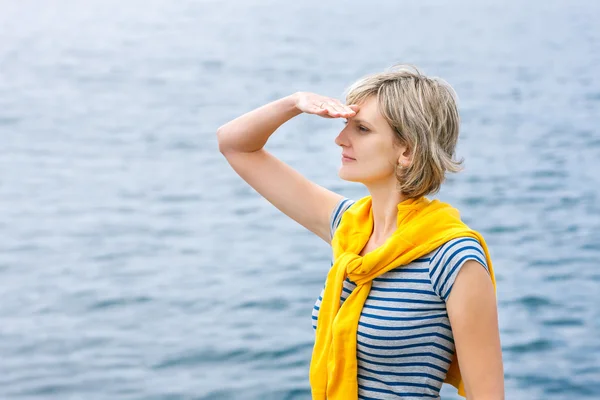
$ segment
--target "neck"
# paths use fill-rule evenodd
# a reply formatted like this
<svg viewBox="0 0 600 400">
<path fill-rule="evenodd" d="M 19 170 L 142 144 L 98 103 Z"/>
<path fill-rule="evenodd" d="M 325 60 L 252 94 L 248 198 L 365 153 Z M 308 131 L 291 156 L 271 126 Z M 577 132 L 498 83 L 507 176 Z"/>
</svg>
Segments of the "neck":
<svg viewBox="0 0 600 400">
<path fill-rule="evenodd" d="M 407 197 L 403 195 L 396 190 L 394 181 L 394 186 L 386 185 L 379 186 L 369 185 L 367 187 L 372 198 L 372 210 L 374 223 L 373 230 L 370 237 L 376 242 L 380 242 L 384 241 L 396 231 L 398 222 L 398 204 L 407 199 Z"/>
</svg>

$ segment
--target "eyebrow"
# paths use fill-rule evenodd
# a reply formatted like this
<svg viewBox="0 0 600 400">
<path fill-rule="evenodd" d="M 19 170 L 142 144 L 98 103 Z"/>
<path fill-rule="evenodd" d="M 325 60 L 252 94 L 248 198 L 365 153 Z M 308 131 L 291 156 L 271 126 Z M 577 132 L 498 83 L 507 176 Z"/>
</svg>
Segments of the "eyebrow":
<svg viewBox="0 0 600 400">
<path fill-rule="evenodd" d="M 352 120 L 357 122 L 358 123 L 364 123 L 372 126 L 374 125 L 369 122 L 365 120 L 358 118 L 352 118 Z"/>
</svg>

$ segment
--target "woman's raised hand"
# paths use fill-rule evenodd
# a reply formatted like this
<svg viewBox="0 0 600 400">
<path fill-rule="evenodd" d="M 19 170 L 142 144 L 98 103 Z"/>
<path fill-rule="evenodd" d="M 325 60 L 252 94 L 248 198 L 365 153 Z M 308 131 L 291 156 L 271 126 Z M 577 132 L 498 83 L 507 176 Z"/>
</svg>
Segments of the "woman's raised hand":
<svg viewBox="0 0 600 400">
<path fill-rule="evenodd" d="M 318 115 L 325 118 L 346 118 L 353 117 L 359 111 L 359 105 L 344 105 L 339 100 L 332 98 L 319 95 L 314 93 L 304 92 L 298 92 L 295 95 L 297 109 L 305 113 Z"/>
</svg>

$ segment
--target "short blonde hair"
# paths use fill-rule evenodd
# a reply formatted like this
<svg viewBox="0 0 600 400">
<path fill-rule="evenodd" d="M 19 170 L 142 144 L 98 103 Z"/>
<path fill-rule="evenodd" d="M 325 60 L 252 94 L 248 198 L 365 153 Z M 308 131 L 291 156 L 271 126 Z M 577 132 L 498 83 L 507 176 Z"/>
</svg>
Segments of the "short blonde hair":
<svg viewBox="0 0 600 400">
<path fill-rule="evenodd" d="M 445 178 L 445 172 L 460 172 L 463 160 L 454 160 L 455 149 L 458 138 L 460 122 L 457 105 L 457 97 L 453 88 L 442 79 L 424 76 L 415 66 L 398 64 L 383 72 L 369 75 L 357 81 L 347 89 L 346 104 L 359 104 L 372 96 L 376 96 L 379 110 L 395 132 L 399 143 L 408 147 L 412 157 L 411 165 L 403 169 L 395 168 L 398 181 L 398 189 L 408 198 L 416 198 L 438 192 Z"/>
</svg>

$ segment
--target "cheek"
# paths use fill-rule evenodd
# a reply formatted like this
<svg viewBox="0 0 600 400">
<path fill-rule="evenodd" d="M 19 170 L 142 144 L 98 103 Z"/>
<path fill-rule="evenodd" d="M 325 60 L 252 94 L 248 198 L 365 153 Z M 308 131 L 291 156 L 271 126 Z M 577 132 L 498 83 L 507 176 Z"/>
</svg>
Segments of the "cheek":
<svg viewBox="0 0 600 400">
<path fill-rule="evenodd" d="M 368 155 L 362 160 L 367 161 L 361 164 L 364 173 L 373 177 L 382 178 L 390 175 L 395 174 L 395 155 L 391 153 L 389 148 L 385 148 L 384 145 L 376 148 L 371 148 Z"/>
<path fill-rule="evenodd" d="M 383 169 L 394 169 L 397 162 L 396 154 L 391 144 L 385 143 L 379 143 L 373 150 L 373 160 L 376 160 L 378 165 Z"/>
</svg>

